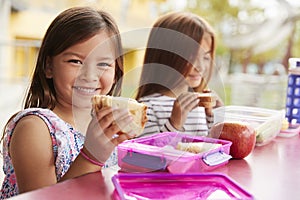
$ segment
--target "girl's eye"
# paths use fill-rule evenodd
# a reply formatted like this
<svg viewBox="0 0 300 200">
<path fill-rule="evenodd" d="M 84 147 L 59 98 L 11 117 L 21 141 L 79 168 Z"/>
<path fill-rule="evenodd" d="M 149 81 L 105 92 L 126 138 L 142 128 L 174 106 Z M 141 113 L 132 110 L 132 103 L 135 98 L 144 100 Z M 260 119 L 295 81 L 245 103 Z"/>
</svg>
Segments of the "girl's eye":
<svg viewBox="0 0 300 200">
<path fill-rule="evenodd" d="M 204 60 L 209 61 L 210 61 L 211 58 L 210 55 L 206 55 L 205 57 L 204 55 Z"/>
<path fill-rule="evenodd" d="M 98 63 L 97 66 L 102 67 L 106 67 L 104 68 L 108 67 L 111 67 L 111 64 L 107 63 Z"/>
<path fill-rule="evenodd" d="M 67 61 L 70 63 L 79 64 L 83 64 L 82 63 L 80 60 L 72 59 Z"/>
</svg>

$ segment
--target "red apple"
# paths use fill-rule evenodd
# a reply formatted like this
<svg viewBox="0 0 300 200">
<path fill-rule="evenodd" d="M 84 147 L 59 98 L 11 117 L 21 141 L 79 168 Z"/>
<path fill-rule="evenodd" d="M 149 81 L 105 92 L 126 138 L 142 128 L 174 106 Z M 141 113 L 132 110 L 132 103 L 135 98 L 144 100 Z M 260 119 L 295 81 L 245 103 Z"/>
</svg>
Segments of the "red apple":
<svg viewBox="0 0 300 200">
<path fill-rule="evenodd" d="M 232 144 L 230 148 L 230 154 L 233 158 L 240 159 L 244 158 L 250 154 L 254 148 L 255 147 L 256 139 L 256 132 L 254 128 L 248 124 L 247 123 L 237 122 L 221 122 L 213 125 L 210 131 L 210 133 L 211 137 L 226 140 L 228 140 L 232 142 Z"/>
</svg>

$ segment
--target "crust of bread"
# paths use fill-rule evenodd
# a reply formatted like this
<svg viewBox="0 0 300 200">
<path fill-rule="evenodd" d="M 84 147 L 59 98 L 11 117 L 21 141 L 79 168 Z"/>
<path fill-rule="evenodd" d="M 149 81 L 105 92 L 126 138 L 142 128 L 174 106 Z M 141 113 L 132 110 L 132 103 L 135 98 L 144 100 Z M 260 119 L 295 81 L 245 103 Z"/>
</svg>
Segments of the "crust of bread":
<svg viewBox="0 0 300 200">
<path fill-rule="evenodd" d="M 147 120 L 147 115 L 146 113 L 147 107 L 145 104 L 137 102 L 135 99 L 120 97 L 115 97 L 107 95 L 94 95 L 92 98 L 92 107 L 95 112 L 97 112 L 103 107 L 112 107 L 123 108 L 128 109 L 131 114 L 133 117 L 133 121 L 126 126 L 126 127 L 121 130 L 121 132 L 126 133 L 130 131 L 132 132 L 132 137 L 134 137 L 138 136 L 142 133 L 146 123 L 148 119 Z"/>
<path fill-rule="evenodd" d="M 222 144 L 215 143 L 201 142 L 186 142 L 188 143 L 179 142 L 176 147 L 177 150 L 186 151 L 188 152 L 197 154 L 208 151 L 218 148 L 222 146 Z"/>
</svg>

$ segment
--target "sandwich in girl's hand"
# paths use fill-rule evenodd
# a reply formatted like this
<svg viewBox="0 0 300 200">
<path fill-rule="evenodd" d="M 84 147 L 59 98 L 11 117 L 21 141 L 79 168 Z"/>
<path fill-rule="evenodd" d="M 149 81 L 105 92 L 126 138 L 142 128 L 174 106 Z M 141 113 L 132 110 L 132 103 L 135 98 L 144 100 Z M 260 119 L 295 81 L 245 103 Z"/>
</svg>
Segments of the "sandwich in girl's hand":
<svg viewBox="0 0 300 200">
<path fill-rule="evenodd" d="M 92 107 L 95 112 L 99 111 L 102 107 L 110 107 L 123 108 L 128 109 L 133 118 L 133 121 L 124 128 L 120 129 L 122 133 L 127 133 L 131 132 L 130 136 L 135 137 L 139 136 L 142 133 L 146 123 L 148 119 L 147 120 L 147 115 L 146 113 L 147 107 L 144 103 L 140 103 L 138 102 L 134 99 L 121 97 L 117 97 L 106 95 L 94 95 L 92 98 Z"/>
<path fill-rule="evenodd" d="M 216 95 L 214 93 L 210 92 L 202 92 L 204 93 L 199 93 L 199 106 L 202 106 L 206 108 L 212 108 L 216 106 Z"/>
</svg>

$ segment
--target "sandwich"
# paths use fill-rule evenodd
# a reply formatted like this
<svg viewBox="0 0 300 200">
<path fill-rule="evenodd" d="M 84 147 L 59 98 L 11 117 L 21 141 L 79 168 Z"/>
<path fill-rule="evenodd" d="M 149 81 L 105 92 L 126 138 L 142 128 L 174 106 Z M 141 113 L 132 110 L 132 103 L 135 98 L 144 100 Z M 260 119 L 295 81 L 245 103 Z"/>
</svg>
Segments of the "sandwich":
<svg viewBox="0 0 300 200">
<path fill-rule="evenodd" d="M 130 130 L 131 132 L 130 136 L 132 137 L 136 137 L 140 135 L 142 133 L 146 123 L 148 119 L 147 120 L 147 115 L 146 113 L 147 107 L 145 104 L 137 102 L 135 99 L 120 97 L 115 97 L 107 95 L 94 95 L 92 98 L 92 107 L 95 112 L 97 112 L 103 107 L 112 107 L 123 108 L 128 109 L 134 120 L 125 127 L 121 129 L 121 133 L 125 133 L 128 134 Z"/>
<path fill-rule="evenodd" d="M 177 150 L 186 151 L 192 153 L 197 154 L 208 151 L 218 148 L 222 146 L 223 145 L 218 143 L 200 142 L 179 142 L 176 147 Z"/>
<path fill-rule="evenodd" d="M 207 108 L 212 108 L 216 106 L 216 95 L 211 92 L 205 92 L 203 93 L 199 93 L 198 97 L 199 99 L 199 106 L 201 106 Z"/>
</svg>

